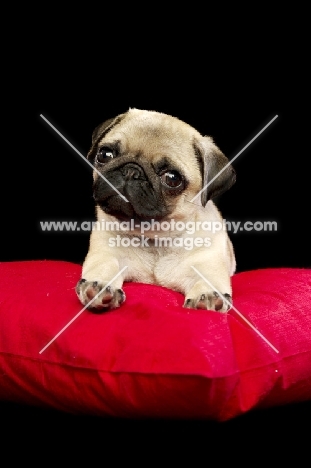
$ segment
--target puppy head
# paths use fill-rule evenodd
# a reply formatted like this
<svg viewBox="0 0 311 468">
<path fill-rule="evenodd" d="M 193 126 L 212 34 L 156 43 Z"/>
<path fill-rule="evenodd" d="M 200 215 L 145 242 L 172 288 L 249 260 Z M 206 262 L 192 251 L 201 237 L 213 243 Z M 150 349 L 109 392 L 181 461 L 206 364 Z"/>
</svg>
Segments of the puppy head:
<svg viewBox="0 0 311 468">
<path fill-rule="evenodd" d="M 235 182 L 235 173 L 228 160 L 217 147 L 210 137 L 204 137 L 194 128 L 177 118 L 158 112 L 134 109 L 129 111 L 103 123 L 94 130 L 92 138 L 92 146 L 88 154 L 88 158 L 94 166 L 94 198 L 96 203 L 103 211 L 120 219 L 134 218 L 139 221 L 153 219 L 186 218 L 197 205 L 205 206 L 208 200 L 223 193 Z M 195 203 L 189 203 L 205 185 L 207 187 Z M 119 195 L 126 197 L 127 202 Z"/>
</svg>

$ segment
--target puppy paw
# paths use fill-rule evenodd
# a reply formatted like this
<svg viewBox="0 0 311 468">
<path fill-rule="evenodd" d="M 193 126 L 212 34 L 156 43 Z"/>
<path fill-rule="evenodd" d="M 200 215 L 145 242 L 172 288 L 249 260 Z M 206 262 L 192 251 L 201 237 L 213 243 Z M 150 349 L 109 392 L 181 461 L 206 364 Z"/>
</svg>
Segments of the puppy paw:
<svg viewBox="0 0 311 468">
<path fill-rule="evenodd" d="M 195 298 L 186 298 L 183 306 L 186 308 L 200 309 L 204 309 L 213 310 L 221 312 L 227 312 L 231 307 L 232 299 L 231 295 L 226 293 L 221 295 L 227 300 L 223 300 L 217 292 L 213 291 L 212 293 L 204 293 L 199 296 Z"/>
<path fill-rule="evenodd" d="M 102 291 L 105 285 L 98 281 L 86 281 L 85 279 L 81 279 L 77 284 L 75 289 L 78 297 L 83 305 L 85 306 L 91 301 L 90 305 L 87 307 L 89 311 L 96 312 L 103 312 L 120 307 L 121 304 L 125 301 L 126 297 L 124 292 L 122 289 L 118 289 L 114 290 L 112 286 L 108 286 Z"/>
</svg>

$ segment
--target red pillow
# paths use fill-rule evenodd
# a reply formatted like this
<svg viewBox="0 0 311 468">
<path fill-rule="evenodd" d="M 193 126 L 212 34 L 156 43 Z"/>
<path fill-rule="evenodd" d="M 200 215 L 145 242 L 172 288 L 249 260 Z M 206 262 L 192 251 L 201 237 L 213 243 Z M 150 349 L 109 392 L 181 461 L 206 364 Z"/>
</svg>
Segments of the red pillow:
<svg viewBox="0 0 311 468">
<path fill-rule="evenodd" d="M 152 285 L 128 283 L 123 286 L 128 300 L 118 309 L 100 315 L 83 310 L 74 290 L 81 273 L 81 266 L 63 261 L 0 262 L 0 400 L 10 401 L 53 408 L 71 413 L 134 418 L 144 417 L 165 418 L 199 418 L 222 421 L 235 417 L 252 409 L 311 400 L 311 270 L 283 268 L 255 270 L 236 274 L 233 278 L 233 296 L 234 308 L 226 314 L 203 310 L 183 309 L 183 295 L 165 288 Z"/>
</svg>

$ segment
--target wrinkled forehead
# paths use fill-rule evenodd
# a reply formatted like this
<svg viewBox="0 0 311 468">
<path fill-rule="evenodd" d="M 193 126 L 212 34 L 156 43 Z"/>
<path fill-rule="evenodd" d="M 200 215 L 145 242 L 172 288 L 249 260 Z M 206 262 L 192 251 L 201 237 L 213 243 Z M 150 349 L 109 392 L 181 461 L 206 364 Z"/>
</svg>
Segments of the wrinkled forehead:
<svg viewBox="0 0 311 468">
<path fill-rule="evenodd" d="M 102 138 L 99 144 L 101 146 L 105 144 L 118 144 L 118 148 L 121 154 L 130 154 L 133 156 L 144 156 L 155 162 L 164 157 L 170 158 L 175 160 L 186 166 L 195 158 L 194 147 L 195 140 L 200 138 L 199 132 L 189 125 L 173 117 L 163 114 L 149 112 L 147 113 L 142 112 L 134 113 L 130 112 Z"/>
</svg>

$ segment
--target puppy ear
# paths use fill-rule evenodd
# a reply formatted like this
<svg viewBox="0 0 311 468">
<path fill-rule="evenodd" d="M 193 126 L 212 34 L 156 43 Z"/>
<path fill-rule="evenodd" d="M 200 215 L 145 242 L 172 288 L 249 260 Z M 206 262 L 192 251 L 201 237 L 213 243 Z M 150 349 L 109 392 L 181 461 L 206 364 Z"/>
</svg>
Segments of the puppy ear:
<svg viewBox="0 0 311 468">
<path fill-rule="evenodd" d="M 202 188 L 207 186 L 201 194 L 201 203 L 204 207 L 209 200 L 212 199 L 226 191 L 236 182 L 236 174 L 228 159 L 214 143 L 210 137 L 203 137 L 194 143 L 195 153 L 199 161 L 202 175 Z"/>
<path fill-rule="evenodd" d="M 92 159 L 97 150 L 98 144 L 101 138 L 109 132 L 116 125 L 124 118 L 125 114 L 121 114 L 116 117 L 107 120 L 102 123 L 95 128 L 92 134 L 92 145 L 87 155 L 87 159 Z"/>
</svg>

